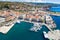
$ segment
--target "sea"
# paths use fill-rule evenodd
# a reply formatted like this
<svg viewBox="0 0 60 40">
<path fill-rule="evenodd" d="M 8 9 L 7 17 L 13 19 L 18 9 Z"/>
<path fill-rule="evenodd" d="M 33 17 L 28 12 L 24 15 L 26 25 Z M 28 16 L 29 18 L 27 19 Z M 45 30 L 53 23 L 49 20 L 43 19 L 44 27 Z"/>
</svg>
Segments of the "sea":
<svg viewBox="0 0 60 40">
<path fill-rule="evenodd" d="M 55 11 L 60 12 L 60 6 L 56 6 L 54 7 L 50 7 L 49 10 L 53 12 L 57 12 Z"/>
</svg>

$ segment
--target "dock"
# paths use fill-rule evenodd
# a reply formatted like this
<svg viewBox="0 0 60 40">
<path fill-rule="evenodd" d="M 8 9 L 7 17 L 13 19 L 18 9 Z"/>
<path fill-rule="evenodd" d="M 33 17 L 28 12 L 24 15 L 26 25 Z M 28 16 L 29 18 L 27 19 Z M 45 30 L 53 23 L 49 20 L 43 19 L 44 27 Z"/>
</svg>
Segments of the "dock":
<svg viewBox="0 0 60 40">
<path fill-rule="evenodd" d="M 15 25 L 13 24 L 9 26 L 4 26 L 0 27 L 0 32 L 4 33 L 5 34 Z M 3 30 L 2 31 L 2 29 L 3 29 Z"/>
<path fill-rule="evenodd" d="M 5 25 L 0 27 L 0 32 L 4 34 L 7 34 L 12 27 L 14 26 L 17 21 L 17 19 L 16 19 L 12 22 L 10 22 L 6 24 Z"/>
<path fill-rule="evenodd" d="M 42 24 L 44 25 L 52 32 L 53 31 L 50 27 L 50 26 L 44 23 Z"/>
<path fill-rule="evenodd" d="M 47 34 L 45 31 L 43 32 L 46 39 L 47 37 L 49 40 L 51 40 L 49 39 L 54 40 L 60 40 L 60 30 L 55 30 L 51 32 L 50 30 Z"/>
</svg>

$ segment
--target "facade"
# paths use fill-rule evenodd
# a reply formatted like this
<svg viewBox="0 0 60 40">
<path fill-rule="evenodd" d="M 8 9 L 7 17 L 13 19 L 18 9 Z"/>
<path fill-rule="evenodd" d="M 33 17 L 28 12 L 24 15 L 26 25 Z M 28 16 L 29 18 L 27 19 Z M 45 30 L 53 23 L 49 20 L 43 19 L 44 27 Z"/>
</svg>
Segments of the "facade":
<svg viewBox="0 0 60 40">
<path fill-rule="evenodd" d="M 5 22 L 5 18 L 1 18 L 0 16 L 0 23 Z"/>
</svg>

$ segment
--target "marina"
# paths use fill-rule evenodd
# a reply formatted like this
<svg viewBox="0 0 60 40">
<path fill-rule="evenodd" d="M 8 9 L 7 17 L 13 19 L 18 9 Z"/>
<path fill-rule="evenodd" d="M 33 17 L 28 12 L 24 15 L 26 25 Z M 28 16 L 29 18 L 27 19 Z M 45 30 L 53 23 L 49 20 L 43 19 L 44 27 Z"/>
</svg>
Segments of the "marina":
<svg viewBox="0 0 60 40">
<path fill-rule="evenodd" d="M 53 9 L 52 7 L 51 11 L 47 10 L 51 7 L 56 5 L 52 5 L 48 4 L 50 5 L 42 3 L 41 2 L 38 6 L 38 2 L 36 6 L 36 3 L 27 3 L 23 2 L 25 3 L 21 2 L 23 3 L 19 2 L 0 2 L 0 10 L 1 8 L 0 13 L 0 40 L 60 40 L 60 22 L 59 24 L 60 20 L 60 16 L 59 12 L 56 12 L 58 10 Z M 54 12 L 53 13 L 54 10 L 56 11 Z"/>
<path fill-rule="evenodd" d="M 51 16 L 49 14 L 48 16 L 46 12 L 40 11 L 43 13 L 41 14 L 38 13 L 39 11 L 37 13 L 39 14 L 35 14 L 31 13 L 34 15 L 28 14 L 26 14 L 19 16 L 19 20 L 21 21 L 32 23 L 35 25 L 29 30 L 34 31 L 36 32 L 41 29 L 44 24 L 50 31 L 53 31 L 52 28 L 56 28 L 56 25 L 53 20 Z M 37 16 L 32 16 L 35 15 Z M 43 16 L 43 14 L 44 14 L 44 15 Z M 31 15 L 31 16 L 30 17 L 30 15 Z M 40 16 L 39 17 L 39 15 L 40 15 Z M 41 16 L 43 17 L 40 17 Z M 22 20 L 20 20 L 20 19 L 21 19 Z M 44 20 L 46 21 L 43 21 Z M 40 22 L 39 23 L 39 21 L 40 21 Z M 46 13 L 46 14 L 45 14 L 45 13 Z"/>
<path fill-rule="evenodd" d="M 10 30 L 15 25 L 15 23 L 17 23 L 20 24 L 20 22 L 24 21 L 23 22 L 27 22 L 27 23 L 29 22 L 29 23 L 33 23 L 34 25 L 29 29 L 29 31 L 37 32 L 41 30 L 44 24 L 49 29 L 50 32 L 53 32 L 53 29 L 56 28 L 56 25 L 51 16 L 47 14 L 47 12 L 44 12 L 44 11 L 36 11 L 35 9 L 34 13 L 32 13 L 30 14 L 30 13 L 24 14 L 23 15 L 21 14 L 19 15 L 19 13 L 18 13 L 18 16 L 16 14 L 11 19 L 6 19 L 6 21 L 12 20 L 12 22 L 11 23 L 8 23 L 9 26 L 7 28 L 5 28 L 6 26 L 5 27 L 1 27 L 0 33 L 1 32 L 5 34 L 8 33 Z M 12 20 L 13 18 L 14 20 Z M 4 28 L 4 30 L 2 30 Z M 7 17 L 10 18 L 10 17 Z M 17 17 L 15 18 L 15 17 Z M 9 29 L 7 30 L 7 29 Z M 12 24 L 11 23 L 12 23 Z M 6 24 L 7 25 L 7 24 Z M 12 24 L 13 24 L 13 25 Z M 11 26 L 12 25 L 12 26 Z M 1 31 L 2 30 L 2 31 Z"/>
<path fill-rule="evenodd" d="M 43 26 L 42 28 L 41 31 L 38 32 L 36 33 L 35 32 L 30 32 L 28 30 L 30 29 L 30 27 L 32 27 L 33 25 L 31 24 L 29 22 L 27 23 L 27 22 L 21 22 L 22 23 L 16 24 L 13 26 L 13 28 L 7 33 L 7 35 L 4 35 L 4 37 L 3 36 L 2 33 L 0 33 L 1 36 L 0 36 L 0 39 L 4 39 L 4 38 L 7 38 L 5 40 L 11 39 L 10 40 L 15 40 L 15 39 L 19 39 L 20 40 L 20 39 L 23 40 L 26 39 L 26 40 L 32 40 L 33 37 L 33 40 L 39 40 L 40 38 L 41 40 L 48 40 L 48 39 L 45 39 L 45 37 L 42 36 L 44 34 L 42 33 L 43 31 L 47 31 L 48 30 L 46 27 Z M 54 18 L 53 18 L 58 26 L 59 29 L 60 29 L 60 25 L 59 25 L 60 23 L 57 22 L 60 22 L 60 17 L 55 17 L 55 16 L 53 16 Z M 13 35 L 15 35 L 14 37 Z M 22 39 L 21 37 L 23 37 Z M 57 20 L 58 19 L 58 21 Z M 25 29 L 27 29 L 25 30 Z M 43 29 L 45 29 L 43 30 Z M 14 31 L 14 30 L 16 30 Z M 17 37 L 17 36 L 19 36 Z M 20 31 L 19 31 L 20 30 Z M 11 36 L 10 35 L 11 35 Z M 29 36 L 29 37 L 28 37 Z M 27 39 L 28 38 L 28 39 Z"/>
<path fill-rule="evenodd" d="M 38 32 L 38 30 L 41 30 L 42 26 L 42 25 L 38 23 L 34 23 L 34 25 L 31 29 L 30 27 L 30 31 L 33 31 Z"/>
</svg>

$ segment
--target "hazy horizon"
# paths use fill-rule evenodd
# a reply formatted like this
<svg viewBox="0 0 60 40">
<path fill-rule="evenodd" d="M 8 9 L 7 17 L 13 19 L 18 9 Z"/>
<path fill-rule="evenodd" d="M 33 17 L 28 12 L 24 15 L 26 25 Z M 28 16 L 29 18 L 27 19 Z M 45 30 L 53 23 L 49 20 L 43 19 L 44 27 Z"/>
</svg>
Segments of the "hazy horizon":
<svg viewBox="0 0 60 40">
<path fill-rule="evenodd" d="M 4 1 L 15 2 L 31 2 L 42 3 L 51 3 L 60 4 L 60 0 L 0 0 L 0 1 Z"/>
</svg>

